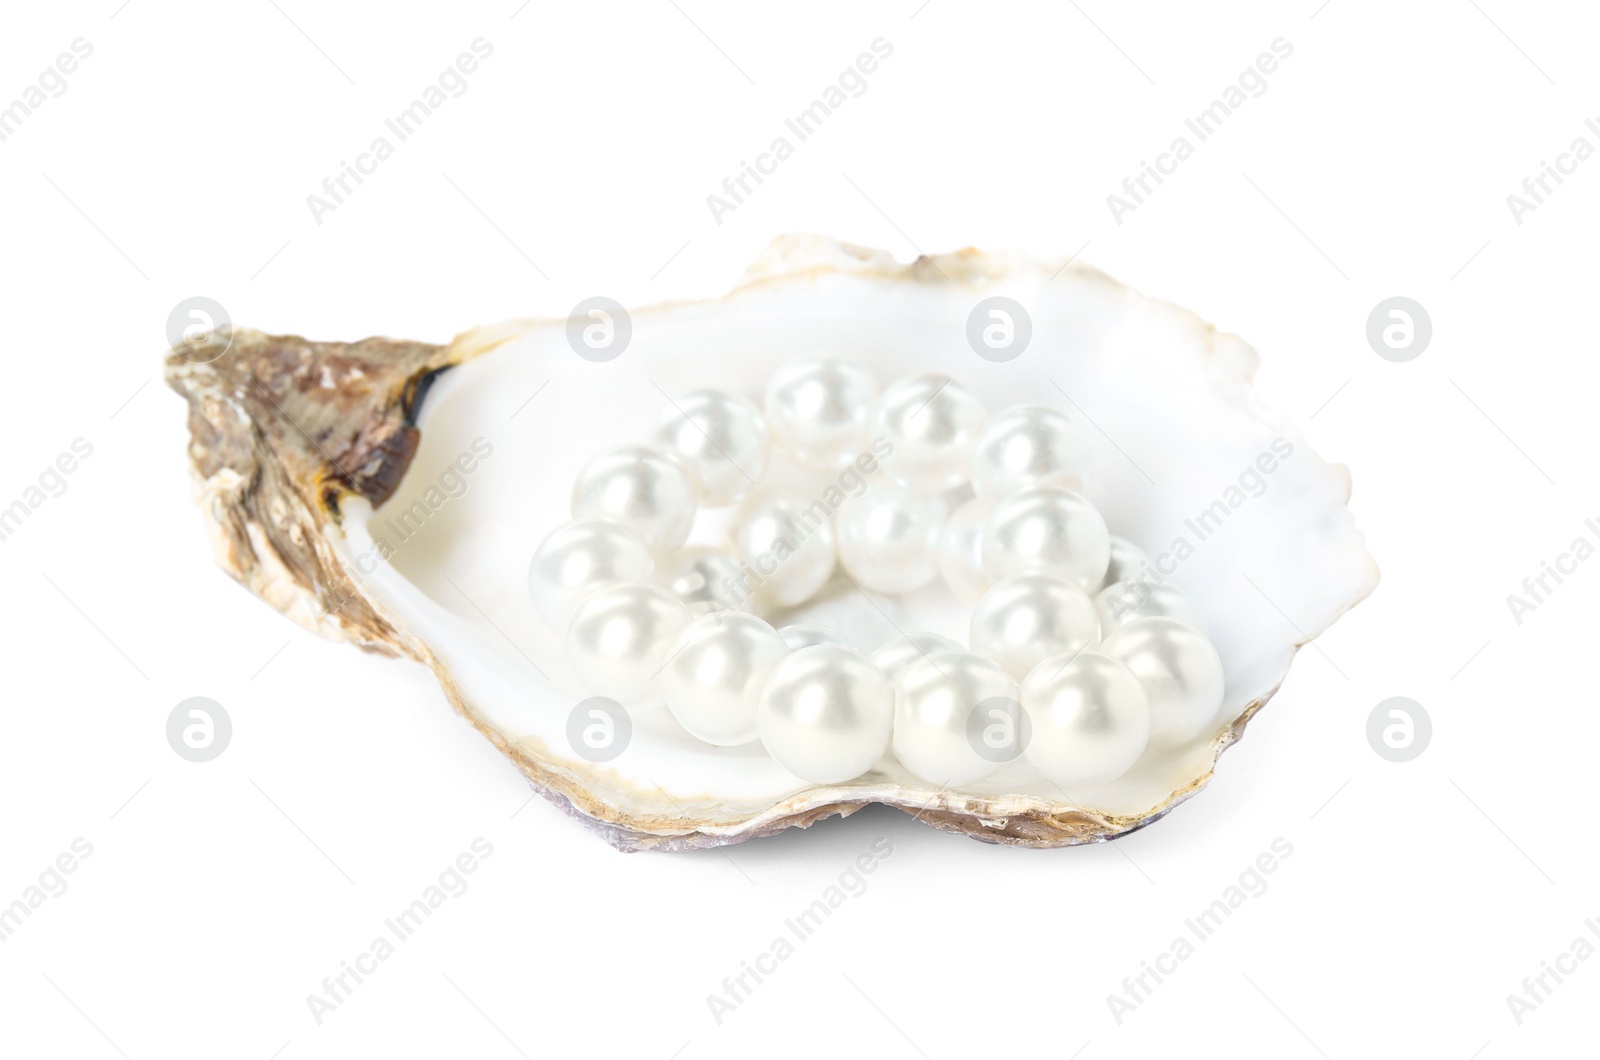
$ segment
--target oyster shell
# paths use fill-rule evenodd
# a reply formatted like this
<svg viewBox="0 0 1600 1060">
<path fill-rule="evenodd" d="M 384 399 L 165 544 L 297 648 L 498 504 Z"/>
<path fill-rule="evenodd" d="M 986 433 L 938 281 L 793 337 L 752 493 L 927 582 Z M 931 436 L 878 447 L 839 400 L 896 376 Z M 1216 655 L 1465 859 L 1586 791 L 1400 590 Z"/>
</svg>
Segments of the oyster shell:
<svg viewBox="0 0 1600 1060">
<path fill-rule="evenodd" d="M 222 567 L 266 602 L 314 633 L 429 665 L 453 706 L 550 798 L 623 849 L 682 849 L 738 842 L 883 802 L 938 828 L 1012 846 L 1049 847 L 1109 840 L 1152 823 L 1207 784 L 1217 760 L 1278 688 L 1297 649 L 1374 589 L 1379 575 L 1347 508 L 1350 479 L 1251 396 L 1256 352 L 1179 308 L 1143 297 L 1084 264 L 966 251 L 898 264 L 890 254 L 815 237 L 778 238 L 725 299 L 636 310 L 630 346 L 616 361 L 600 364 L 573 355 L 564 320 L 524 320 L 467 332 L 445 347 L 380 339 L 330 344 L 236 330 L 226 356 L 198 364 L 176 349 L 167 358 L 167 382 L 188 400 L 195 488 Z M 1228 675 L 1224 720 L 1210 733 L 1098 790 L 1066 793 L 1018 762 L 967 788 L 940 790 L 916 779 L 890 757 L 852 783 L 815 787 L 790 776 L 758 747 L 708 748 L 681 731 L 664 711 L 637 713 L 626 754 L 597 764 L 574 752 L 567 733 L 569 711 L 583 697 L 568 677 L 559 638 L 538 621 L 522 579 L 534 545 L 566 517 L 569 486 L 585 459 L 604 448 L 640 439 L 670 393 L 708 384 L 753 395 L 783 358 L 825 348 L 864 362 L 885 381 L 916 370 L 956 375 L 994 410 L 1015 403 L 1051 404 L 1092 425 L 1098 475 L 1088 491 L 1114 530 L 1174 567 L 1169 578 L 1204 614 Z M 906 628 L 962 635 L 965 610 L 936 587 L 895 600 L 839 592 L 777 620 L 831 625 L 871 646 Z M 977 357 L 966 341 L 968 314 L 993 294 L 1017 299 L 1032 317 L 1032 342 L 1018 359 L 1000 364 Z"/>
</svg>

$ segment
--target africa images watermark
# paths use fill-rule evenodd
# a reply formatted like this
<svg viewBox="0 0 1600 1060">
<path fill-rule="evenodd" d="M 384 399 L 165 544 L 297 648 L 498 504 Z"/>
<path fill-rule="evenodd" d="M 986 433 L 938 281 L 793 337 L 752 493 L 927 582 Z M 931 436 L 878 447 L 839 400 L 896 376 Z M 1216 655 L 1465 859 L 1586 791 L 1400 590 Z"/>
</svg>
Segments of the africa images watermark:
<svg viewBox="0 0 1600 1060">
<path fill-rule="evenodd" d="M 388 562 L 420 534 L 437 513 L 449 503 L 466 495 L 470 487 L 470 478 L 494 452 L 493 444 L 480 435 L 453 460 L 448 462 L 429 485 L 404 507 L 385 508 L 375 513 L 367 528 L 374 544 L 352 557 L 349 567 L 357 584 L 378 570 L 379 564 Z M 324 607 L 322 614 L 335 612 L 347 602 L 347 598 L 339 598 L 335 605 Z"/>
<path fill-rule="evenodd" d="M 1600 520 L 1592 518 L 1585 520 L 1584 528 L 1594 538 L 1581 534 L 1574 539 L 1568 549 L 1560 553 L 1553 560 L 1541 560 L 1541 571 L 1523 578 L 1521 594 L 1514 592 L 1507 595 L 1506 602 L 1515 625 L 1520 626 L 1524 620 L 1524 616 L 1537 610 L 1569 576 L 1576 574 L 1580 564 L 1595 555 L 1597 550 L 1596 541 L 1600 541 Z"/>
<path fill-rule="evenodd" d="M 392 142 L 386 134 L 375 137 L 364 152 L 357 154 L 354 163 L 341 160 L 337 175 L 323 179 L 320 194 L 312 193 L 305 199 L 313 219 L 320 227 L 325 214 L 336 211 L 354 192 L 351 182 L 358 187 L 395 153 L 397 143 L 402 143 L 422 127 L 425 122 L 451 99 L 463 96 L 469 88 L 468 77 L 478 69 L 479 63 L 493 56 L 493 44 L 480 37 L 471 42 L 470 51 L 460 53 L 453 62 L 406 107 L 393 117 L 384 118 L 384 126 L 396 139 Z"/>
<path fill-rule="evenodd" d="M 1556 988 L 1564 983 L 1566 978 L 1579 970 L 1580 962 L 1585 962 L 1597 953 L 1596 943 L 1584 935 L 1577 935 L 1567 948 L 1550 960 L 1541 961 L 1541 971 L 1536 975 L 1524 977 L 1521 983 L 1523 994 L 1508 994 L 1505 1000 L 1510 1013 L 1516 1025 L 1520 1026 L 1527 1015 L 1534 1012 L 1553 997 Z M 1600 923 L 1594 917 L 1584 920 L 1584 928 L 1594 937 L 1600 940 Z"/>
<path fill-rule="evenodd" d="M 1149 563 L 1127 580 L 1135 587 L 1133 592 L 1113 599 L 1111 605 L 1114 615 L 1119 618 L 1133 613 L 1147 600 L 1155 585 L 1162 584 L 1196 553 L 1198 547 L 1221 530 L 1230 518 L 1250 501 L 1261 497 L 1268 491 L 1270 478 L 1295 451 L 1291 442 L 1280 435 L 1235 477 L 1211 503 L 1183 522 L 1188 533 L 1176 536 L 1166 550 L 1152 556 Z"/>
<path fill-rule="evenodd" d="M 82 861 L 87 859 L 95 852 L 93 847 L 84 837 L 77 837 L 70 842 L 69 849 L 60 854 L 38 874 L 36 881 L 25 887 L 19 897 L 0 909 L 0 943 L 9 940 L 26 920 L 50 898 L 57 898 L 66 893 L 68 886 L 66 876 L 75 872 Z"/>
<path fill-rule="evenodd" d="M 81 36 L 71 42 L 70 49 L 59 54 L 51 65 L 46 67 L 33 82 L 23 88 L 16 99 L 0 107 L 0 143 L 12 137 L 23 123 L 53 98 L 61 98 L 69 88 L 68 77 L 77 71 L 80 63 L 94 55 L 94 46 Z"/>
<path fill-rule="evenodd" d="M 58 498 L 67 492 L 69 485 L 67 477 L 77 471 L 81 461 L 88 459 L 94 452 L 94 446 L 81 436 L 70 442 L 69 451 L 62 452 L 38 474 L 36 482 L 24 488 L 18 499 L 0 508 L 0 542 L 8 540 L 17 533 L 23 523 L 48 500 Z"/>
<path fill-rule="evenodd" d="M 1596 148 L 1587 136 L 1580 135 L 1572 141 L 1567 150 L 1556 155 L 1554 163 L 1541 160 L 1538 172 L 1533 176 L 1525 177 L 1521 186 L 1521 193 L 1508 194 L 1506 201 L 1512 217 L 1518 226 L 1522 225 L 1527 214 L 1535 212 L 1565 181 L 1566 177 L 1575 174 L 1579 166 L 1595 154 Z M 1585 119 L 1585 130 L 1600 139 L 1600 121 L 1592 117 Z"/>
<path fill-rule="evenodd" d="M 820 896 L 795 915 L 784 920 L 785 933 L 777 936 L 768 947 L 751 959 L 741 961 L 741 971 L 722 980 L 722 994 L 711 993 L 706 996 L 706 1004 L 714 1023 L 720 1026 L 726 1018 L 752 997 L 757 987 L 779 970 L 781 964 L 797 953 L 797 945 L 812 938 L 821 925 L 849 900 L 864 895 L 868 888 L 867 877 L 895 852 L 892 843 L 887 837 L 878 837 L 838 876 L 836 881 L 824 888 Z"/>
<path fill-rule="evenodd" d="M 1281 36 L 1271 42 L 1270 51 L 1260 53 L 1252 65 L 1246 68 L 1233 83 L 1226 86 L 1219 97 L 1193 117 L 1185 118 L 1184 126 L 1195 138 L 1193 143 L 1185 133 L 1177 136 L 1165 151 L 1157 155 L 1153 163 L 1141 160 L 1139 174 L 1124 179 L 1120 194 L 1114 193 L 1107 196 L 1107 205 L 1115 222 L 1120 226 L 1124 217 L 1145 203 L 1158 186 L 1175 173 L 1180 165 L 1194 154 L 1197 143 L 1206 141 L 1251 98 L 1260 98 L 1269 88 L 1267 77 L 1278 69 L 1279 63 L 1293 55 L 1294 46 Z"/>
<path fill-rule="evenodd" d="M 327 1016 L 336 1011 L 354 995 L 355 988 L 363 983 L 397 952 L 397 945 L 410 940 L 421 926 L 450 899 L 461 897 L 468 889 L 467 876 L 473 874 L 495 852 L 492 844 L 483 837 L 476 837 L 470 844 L 468 850 L 461 853 L 406 907 L 383 921 L 385 932 L 374 938 L 367 948 L 349 960 L 341 960 L 341 971 L 323 978 L 321 994 L 309 993 L 305 999 L 310 1015 L 319 1027 Z"/>
<path fill-rule="evenodd" d="M 895 448 L 886 438 L 878 437 L 870 441 L 870 452 L 863 451 L 837 475 L 835 482 L 826 487 L 818 498 L 785 521 L 783 534 L 770 549 L 739 564 L 743 573 L 737 580 L 731 575 L 725 578 L 720 592 L 713 595 L 720 609 L 739 610 L 800 548 L 814 533 L 832 525 L 832 517 L 848 499 L 863 496 L 869 487 L 868 479 L 880 469 L 881 462 L 893 454 Z"/>
<path fill-rule="evenodd" d="M 767 150 L 758 154 L 753 164 L 741 159 L 737 176 L 725 178 L 721 188 L 722 194 L 711 193 L 706 200 L 713 219 L 718 225 L 722 224 L 724 215 L 735 211 L 753 192 L 750 182 L 758 186 L 795 152 L 795 143 L 803 142 L 816 132 L 849 98 L 858 98 L 866 93 L 868 85 L 867 77 L 878 69 L 879 63 L 894 55 L 894 45 L 881 36 L 870 42 L 870 51 L 860 53 L 851 65 L 846 67 L 834 82 L 826 85 L 813 102 L 794 116 L 783 120 L 786 132 L 774 138 Z M 796 139 L 792 142 L 788 137 L 791 132 Z"/>
<path fill-rule="evenodd" d="M 1199 944 L 1208 941 L 1229 918 L 1249 901 L 1261 897 L 1268 889 L 1267 876 L 1275 872 L 1294 851 L 1292 844 L 1282 836 L 1270 842 L 1269 849 L 1259 855 L 1205 909 L 1184 921 L 1185 932 L 1176 936 L 1167 948 L 1150 960 L 1141 961 L 1141 971 L 1122 979 L 1122 994 L 1107 994 L 1106 1001 L 1109 1011 L 1117 1025 L 1152 998 L 1156 988 L 1197 952 Z"/>
</svg>

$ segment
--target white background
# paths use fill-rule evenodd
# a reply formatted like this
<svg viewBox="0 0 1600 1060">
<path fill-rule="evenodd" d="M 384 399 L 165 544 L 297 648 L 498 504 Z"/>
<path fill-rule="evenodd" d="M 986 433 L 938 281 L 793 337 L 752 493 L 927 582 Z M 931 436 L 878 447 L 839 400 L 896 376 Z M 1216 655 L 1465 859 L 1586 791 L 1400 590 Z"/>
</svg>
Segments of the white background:
<svg viewBox="0 0 1600 1060">
<path fill-rule="evenodd" d="M 79 36 L 94 53 L 0 148 L 0 277 L 7 345 L 0 502 L 11 503 L 79 436 L 94 453 L 0 550 L 6 649 L 0 756 L 0 904 L 11 902 L 80 836 L 94 852 L 0 949 L 0 1052 L 81 1057 L 608 1056 L 1083 1056 L 1213 1055 L 1502 1057 L 1589 1052 L 1600 966 L 1590 959 L 1519 1025 L 1505 1002 L 1600 916 L 1590 802 L 1596 754 L 1594 639 L 1600 563 L 1585 564 L 1519 626 L 1505 600 L 1600 515 L 1592 473 L 1598 160 L 1588 161 L 1519 226 L 1505 199 L 1600 116 L 1595 14 L 1580 5 L 1349 0 L 1213 5 L 854 3 L 421 4 L 103 0 L 12 9 L 0 34 L 0 103 L 12 99 Z M 158 381 L 167 312 L 192 294 L 217 298 L 241 325 L 335 340 L 378 334 L 434 341 L 506 316 L 558 315 L 595 293 L 631 304 L 720 294 L 776 233 L 814 230 L 909 256 L 970 245 L 1072 254 L 1244 336 L 1264 355 L 1258 391 L 1354 474 L 1353 509 L 1385 576 L 1377 593 L 1307 651 L 1208 789 L 1155 826 L 1111 845 L 1041 853 L 984 846 L 879 810 L 721 852 L 622 856 L 527 789 L 516 771 L 449 709 L 424 669 L 316 640 L 249 597 L 215 569 L 189 492 L 184 405 Z M 448 104 L 319 226 L 305 199 L 480 35 L 495 51 Z M 455 898 L 319 1026 L 305 1001 L 478 836 L 495 850 Z M 894 55 L 747 203 L 715 223 L 706 199 L 880 35 Z M 894 845 L 869 885 L 719 1026 L 705 1001 L 880 836 Z M 1295 48 L 1268 83 L 1119 226 L 1105 200 L 1280 36 Z M 1105 1003 L 1280 836 L 1294 847 L 1269 884 L 1119 1026 Z M 235 722 L 231 746 L 208 765 L 180 760 L 163 735 L 173 705 L 196 694 L 223 702 Z M 1415 762 L 1390 764 L 1367 746 L 1366 716 L 1390 695 L 1415 697 L 1433 716 L 1433 742 Z M 1417 361 L 1382 361 L 1363 336 L 1371 307 L 1398 293 L 1429 309 L 1435 336 Z"/>
</svg>

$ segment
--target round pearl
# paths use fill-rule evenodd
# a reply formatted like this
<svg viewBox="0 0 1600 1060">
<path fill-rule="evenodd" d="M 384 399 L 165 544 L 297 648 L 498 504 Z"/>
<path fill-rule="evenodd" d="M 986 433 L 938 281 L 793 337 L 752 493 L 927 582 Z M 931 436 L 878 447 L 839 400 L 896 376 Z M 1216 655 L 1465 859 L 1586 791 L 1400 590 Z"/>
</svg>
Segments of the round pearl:
<svg viewBox="0 0 1600 1060">
<path fill-rule="evenodd" d="M 1069 579 L 1086 591 L 1096 591 L 1109 564 L 1109 534 L 1104 520 L 1096 508 L 1078 493 L 1060 486 L 1037 486 L 1018 491 L 996 504 L 984 527 L 982 548 L 985 572 L 996 579 L 1030 571 L 1042 571 Z"/>
<path fill-rule="evenodd" d="M 573 491 L 572 510 L 575 517 L 611 519 L 634 528 L 657 555 L 680 547 L 688 537 L 695 513 L 691 484 L 678 464 L 657 449 L 630 445 L 592 459 L 579 475 Z"/>
<path fill-rule="evenodd" d="M 606 520 L 588 519 L 571 522 L 551 532 L 536 549 L 527 576 L 531 599 L 543 619 L 553 628 L 565 632 L 580 604 L 606 583 L 647 581 L 653 575 L 654 561 L 643 538 L 627 526 Z"/>
<path fill-rule="evenodd" d="M 855 651 L 832 645 L 818 645 L 795 652 L 778 661 L 763 687 L 757 711 L 758 729 L 765 749 L 784 769 L 813 784 L 839 783 L 854 779 L 873 767 L 887 751 L 893 727 L 894 695 L 891 685 L 878 669 Z"/>
<path fill-rule="evenodd" d="M 878 381 L 865 369 L 852 363 L 828 358 L 807 358 L 788 362 L 773 375 L 766 388 L 764 408 L 774 446 L 796 464 L 808 470 L 825 471 L 838 470 L 857 456 L 867 446 L 870 410 L 879 390 Z"/>
<path fill-rule="evenodd" d="M 990 658 L 1019 680 L 1047 657 L 1076 652 L 1098 641 L 1098 623 L 1091 599 L 1071 582 L 1045 574 L 1022 574 L 999 581 L 980 599 L 973 611 L 969 641 L 972 650 Z"/>
<path fill-rule="evenodd" d="M 1139 581 L 1123 581 L 1114 583 L 1101 591 L 1094 599 L 1103 635 L 1109 635 L 1111 631 L 1132 620 L 1151 617 L 1167 617 L 1183 623 L 1202 633 L 1206 633 L 1206 625 L 1196 608 L 1180 591 L 1164 583 L 1151 583 Z"/>
<path fill-rule="evenodd" d="M 975 442 L 971 478 L 976 495 L 993 502 L 1030 485 L 1058 483 L 1080 491 L 1087 487 L 1092 464 L 1092 448 L 1087 438 L 1072 420 L 1060 412 L 1046 407 L 1027 406 L 1008 409 L 990 420 Z"/>
<path fill-rule="evenodd" d="M 941 506 L 935 499 L 915 496 L 899 489 L 878 489 L 848 500 L 834 516 L 839 562 L 862 588 L 885 593 L 900 593 L 918 588 L 937 578 L 942 515 Z"/>
<path fill-rule="evenodd" d="M 983 569 L 982 554 L 983 527 L 990 511 L 988 503 L 973 497 L 946 520 L 941 536 L 939 565 L 941 574 L 948 588 L 961 603 L 969 606 L 976 603 L 993 583 Z"/>
<path fill-rule="evenodd" d="M 1024 754 L 1035 768 L 1070 793 L 1108 783 L 1123 775 L 1142 756 L 1151 735 L 1151 711 L 1149 698 L 1135 674 L 1125 664 L 1098 652 L 1086 651 L 1073 656 L 1060 656 L 1042 661 L 1020 684 L 1021 703 L 1030 718 L 1030 738 Z"/>
<path fill-rule="evenodd" d="M 755 495 L 742 502 L 733 536 L 734 553 L 749 567 L 749 579 L 758 598 L 776 607 L 792 607 L 810 598 L 829 580 L 836 561 L 836 542 L 830 514 L 822 505 L 774 495 Z"/>
<path fill-rule="evenodd" d="M 701 616 L 689 624 L 662 671 L 659 685 L 669 712 L 691 735 L 711 744 L 729 746 L 753 742 L 758 736 L 756 713 L 761 688 L 772 669 L 789 651 L 782 637 L 766 622 L 745 613 L 729 612 Z"/>
<path fill-rule="evenodd" d="M 964 650 L 964 646 L 950 638 L 924 631 L 915 631 L 910 633 L 897 635 L 881 644 L 869 657 L 892 683 L 912 664 L 936 652 L 948 650 Z"/>
<path fill-rule="evenodd" d="M 920 779 L 942 787 L 967 784 L 983 779 L 1020 753 L 1021 710 L 1014 681 L 1004 670 L 986 658 L 964 649 L 946 650 L 911 661 L 895 682 L 895 719 L 892 746 L 897 759 Z M 988 742 L 996 728 L 1002 736 L 998 745 Z"/>
<path fill-rule="evenodd" d="M 730 552 L 708 546 L 688 546 L 661 558 L 657 580 L 681 599 L 695 615 L 740 609 L 748 593 L 743 570 Z"/>
<path fill-rule="evenodd" d="M 744 397 L 704 388 L 679 397 L 664 414 L 657 433 L 657 441 L 666 452 L 676 458 L 691 481 L 698 504 L 712 508 L 730 505 L 753 489 L 765 475 L 770 451 L 765 418 L 755 404 Z"/>
<path fill-rule="evenodd" d="M 778 630 L 789 650 L 794 651 L 821 644 L 829 644 L 853 649 L 853 644 L 840 632 L 830 627 L 812 624 L 790 624 Z"/>
<path fill-rule="evenodd" d="M 1130 541 L 1116 535 L 1109 535 L 1110 552 L 1108 566 L 1100 587 L 1102 589 L 1116 582 L 1123 581 L 1131 581 L 1141 578 L 1146 569 L 1151 567 L 1150 561 L 1145 553 Z"/>
<path fill-rule="evenodd" d="M 567 657 L 582 687 L 591 694 L 608 697 L 621 703 L 636 702 L 647 697 L 652 683 L 691 617 L 689 610 L 675 595 L 660 586 L 638 583 L 623 583 L 599 589 L 580 606 L 567 634 Z"/>
<path fill-rule="evenodd" d="M 1152 744 L 1167 747 L 1182 744 L 1210 730 L 1222 704 L 1225 688 L 1223 666 L 1217 651 L 1203 634 L 1171 618 L 1155 617 L 1132 620 L 1113 631 L 1101 644 L 1101 653 L 1120 660 L 1134 672 L 1150 699 Z"/>
<path fill-rule="evenodd" d="M 959 486 L 969 478 L 974 444 L 986 417 L 986 409 L 976 396 L 946 375 L 931 373 L 901 378 L 884 389 L 873 414 L 873 435 L 885 438 L 893 447 L 893 454 L 882 462 L 892 479 L 916 493 L 939 493 Z"/>
</svg>

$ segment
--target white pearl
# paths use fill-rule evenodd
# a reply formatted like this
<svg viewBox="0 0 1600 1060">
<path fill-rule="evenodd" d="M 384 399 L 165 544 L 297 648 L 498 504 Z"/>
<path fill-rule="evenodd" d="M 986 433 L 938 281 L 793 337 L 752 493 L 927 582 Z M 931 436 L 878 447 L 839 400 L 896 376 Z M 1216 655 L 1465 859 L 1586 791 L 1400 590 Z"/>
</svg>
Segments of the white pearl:
<svg viewBox="0 0 1600 1060">
<path fill-rule="evenodd" d="M 792 607 L 810 598 L 829 580 L 836 561 L 836 544 L 830 511 L 820 502 L 811 503 L 787 497 L 757 494 L 742 501 L 733 533 L 734 553 L 747 565 L 754 592 L 763 602 L 780 607 Z"/>
<path fill-rule="evenodd" d="M 1057 577 L 1041 574 L 1022 574 L 996 582 L 973 609 L 969 642 L 972 650 L 990 658 L 1020 680 L 1041 661 L 1052 656 L 1076 652 L 1098 642 L 1098 622 L 1091 599 L 1072 583 Z"/>
<path fill-rule="evenodd" d="M 895 719 L 892 746 L 897 759 L 920 779 L 942 787 L 968 784 L 982 779 L 1020 754 L 1021 712 L 1015 683 L 1006 672 L 990 660 L 964 649 L 940 651 L 911 661 L 895 682 Z"/>
<path fill-rule="evenodd" d="M 1193 604 L 1180 591 L 1165 583 L 1137 581 L 1123 581 L 1114 583 L 1101 591 L 1094 599 L 1103 634 L 1108 635 L 1113 630 L 1134 619 L 1152 617 L 1167 617 L 1188 625 L 1202 633 L 1206 632 L 1206 624 Z"/>
<path fill-rule="evenodd" d="M 1124 774 L 1143 755 L 1150 737 L 1151 713 L 1149 698 L 1135 674 L 1121 662 L 1098 652 L 1085 651 L 1073 656 L 1060 656 L 1044 660 L 1021 682 L 1021 704 L 1028 713 L 1030 733 L 1025 753 L 1029 762 L 1048 778 L 1072 793 L 1111 782 Z"/>
<path fill-rule="evenodd" d="M 656 580 L 678 596 L 695 615 L 719 611 L 740 609 L 748 594 L 743 570 L 732 553 L 710 546 L 687 546 L 661 558 Z"/>
<path fill-rule="evenodd" d="M 849 649 L 831 645 L 818 645 L 795 652 L 777 662 L 761 691 L 757 715 L 760 737 L 766 750 L 784 769 L 813 784 L 841 783 L 855 778 L 875 766 L 888 748 L 893 726 L 894 698 L 892 687 L 882 673 L 861 655 Z"/>
<path fill-rule="evenodd" d="M 964 650 L 964 646 L 950 638 L 924 631 L 914 631 L 910 633 L 896 635 L 883 643 L 871 654 L 870 659 L 885 675 L 891 682 L 896 681 L 903 671 L 913 663 L 936 652 L 948 650 Z"/>
<path fill-rule="evenodd" d="M 941 503 L 932 498 L 915 496 L 898 488 L 881 488 L 847 500 L 834 516 L 839 562 L 862 588 L 885 593 L 900 593 L 918 588 L 937 578 L 942 515 Z"/>
<path fill-rule="evenodd" d="M 735 611 L 704 615 L 694 620 L 686 629 L 661 673 L 659 685 L 669 712 L 692 735 L 713 745 L 728 746 L 750 743 L 758 737 L 756 714 L 760 691 L 771 670 L 789 651 L 782 637 L 769 624 L 754 616 Z"/>
<path fill-rule="evenodd" d="M 756 487 L 766 472 L 770 451 L 765 418 L 755 404 L 744 397 L 704 388 L 678 397 L 664 414 L 656 436 L 659 444 L 682 465 L 692 484 L 699 505 L 712 508 L 730 505 Z"/>
<path fill-rule="evenodd" d="M 609 583 L 646 581 L 653 575 L 654 561 L 643 538 L 627 526 L 606 520 L 588 519 L 571 522 L 551 532 L 536 549 L 527 575 L 531 599 L 542 618 L 552 627 L 565 633 L 578 607 L 592 592 Z"/>
<path fill-rule="evenodd" d="M 1061 484 L 1080 491 L 1087 487 L 1092 467 L 1092 448 L 1086 436 L 1069 417 L 1053 409 L 1031 405 L 1009 409 L 992 418 L 976 440 L 971 477 L 976 495 L 993 503 L 1021 488 L 1048 483 Z"/>
<path fill-rule="evenodd" d="M 853 363 L 827 358 L 807 358 L 784 363 L 771 378 L 766 389 L 764 407 L 774 446 L 796 464 L 809 470 L 828 471 L 842 468 L 866 448 L 869 438 L 869 416 L 880 385 L 868 371 Z"/>
<path fill-rule="evenodd" d="M 997 503 L 984 525 L 982 548 L 985 572 L 994 579 L 1029 571 L 1041 571 L 1067 578 L 1086 591 L 1096 591 L 1109 564 L 1109 534 L 1103 517 L 1087 499 L 1065 487 L 1048 485 L 1026 488 Z"/>
<path fill-rule="evenodd" d="M 1102 653 L 1122 661 L 1135 673 L 1150 699 L 1152 745 L 1172 747 L 1208 732 L 1215 721 L 1224 696 L 1225 682 L 1221 658 L 1204 634 L 1175 620 L 1160 616 L 1129 621 L 1109 634 L 1101 645 Z"/>
<path fill-rule="evenodd" d="M 688 609 L 674 594 L 659 586 L 637 583 L 624 583 L 599 589 L 580 606 L 567 634 L 567 657 L 583 688 L 591 694 L 608 697 L 624 704 L 643 700 L 682 631 L 692 619 Z"/>
<path fill-rule="evenodd" d="M 577 518 L 606 518 L 626 524 L 636 530 L 658 555 L 680 547 L 688 537 L 695 513 L 692 490 L 687 477 L 677 463 L 657 449 L 630 445 L 592 459 L 579 475 L 573 491 L 572 512 Z"/>
<path fill-rule="evenodd" d="M 946 375 L 933 373 L 904 377 L 885 387 L 873 414 L 873 434 L 885 438 L 893 447 L 893 454 L 882 463 L 895 482 L 917 493 L 938 493 L 958 487 L 969 478 L 973 448 L 986 416 L 986 409 L 976 396 Z"/>
<path fill-rule="evenodd" d="M 793 651 L 820 644 L 829 644 L 853 649 L 852 642 L 837 630 L 830 627 L 812 624 L 799 623 L 787 625 L 778 630 L 789 650 Z"/>
<path fill-rule="evenodd" d="M 988 503 L 973 497 L 946 520 L 941 536 L 940 555 L 940 571 L 946 585 L 961 603 L 969 606 L 976 603 L 993 583 L 983 569 L 982 556 L 983 527 L 990 511 Z"/>
<path fill-rule="evenodd" d="M 1124 538 L 1113 534 L 1109 536 L 1110 549 L 1108 567 L 1100 587 L 1102 589 L 1118 581 L 1130 581 L 1143 577 L 1145 573 L 1154 574 L 1147 556 L 1144 552 L 1131 542 Z"/>
</svg>

